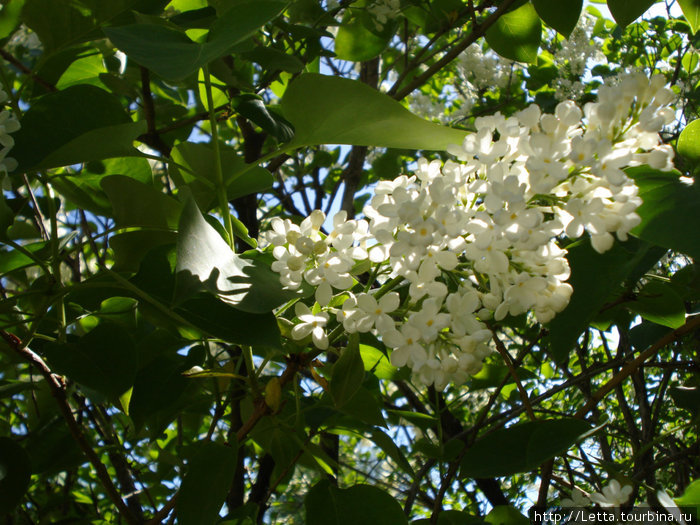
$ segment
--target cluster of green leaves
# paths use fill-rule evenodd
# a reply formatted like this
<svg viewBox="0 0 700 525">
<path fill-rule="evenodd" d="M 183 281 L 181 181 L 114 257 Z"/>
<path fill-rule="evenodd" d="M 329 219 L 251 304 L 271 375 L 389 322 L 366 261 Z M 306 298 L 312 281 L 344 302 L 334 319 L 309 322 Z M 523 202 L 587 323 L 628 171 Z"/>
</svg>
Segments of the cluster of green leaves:
<svg viewBox="0 0 700 525">
<path fill-rule="evenodd" d="M 699 186 L 680 177 L 696 175 L 700 159 L 698 135 L 698 2 L 679 1 L 683 15 L 640 18 L 654 1 L 607 0 L 613 21 L 580 1 L 402 0 L 392 19 L 379 20 L 372 0 L 329 2 L 314 0 L 8 0 L 0 11 L 1 76 L 9 110 L 22 122 L 10 154 L 20 165 L 6 177 L 0 209 L 0 515 L 15 523 L 162 523 L 174 516 L 180 524 L 355 523 L 518 524 L 539 489 L 538 504 L 554 504 L 574 486 L 594 493 L 613 478 L 633 485 L 640 501 L 664 488 L 685 505 L 699 505 L 698 423 L 700 400 L 697 337 L 700 290 Z M 634 237 L 599 256 L 585 239 L 568 247 L 574 293 L 570 306 L 545 328 L 520 315 L 492 327 L 512 362 L 495 353 L 466 385 L 452 385 L 440 392 L 413 382 L 408 370 L 392 367 L 384 344 L 370 334 L 347 338 L 336 328 L 327 354 L 289 338 L 294 301 L 313 302 L 309 288 L 294 293 L 280 287 L 269 250 L 257 250 L 258 232 L 275 216 L 299 220 L 316 208 L 359 213 L 374 184 L 409 170 L 419 155 L 446 159 L 445 147 L 461 141 L 479 115 L 516 112 L 534 99 L 547 112 L 557 103 L 555 58 L 584 12 L 596 20 L 591 39 L 607 58 L 584 79 L 581 103 L 592 98 L 601 81 L 628 67 L 664 73 L 679 95 L 679 126 L 663 137 L 678 150 L 677 173 L 660 173 L 643 166 L 630 170 L 644 200 Z M 463 77 L 453 61 L 471 44 L 512 61 L 508 87 L 487 86 L 469 94 L 471 111 L 448 127 L 426 120 L 406 109 L 415 91 L 458 108 Z M 360 287 L 372 285 L 364 269 L 356 268 Z"/>
</svg>

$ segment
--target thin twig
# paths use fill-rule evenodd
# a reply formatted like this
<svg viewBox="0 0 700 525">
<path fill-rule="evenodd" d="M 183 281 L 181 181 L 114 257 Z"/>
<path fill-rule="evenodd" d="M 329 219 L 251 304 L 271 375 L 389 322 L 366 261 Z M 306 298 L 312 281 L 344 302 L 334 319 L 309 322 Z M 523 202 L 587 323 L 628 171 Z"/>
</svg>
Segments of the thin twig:
<svg viewBox="0 0 700 525">
<path fill-rule="evenodd" d="M 523 386 L 520 380 L 510 355 L 502 342 L 494 332 L 493 335 L 493 339 L 496 345 L 496 347 L 499 353 L 503 358 L 506 365 L 517 387 L 529 418 L 534 421 L 536 418 L 527 392 Z"/>
<path fill-rule="evenodd" d="M 56 86 L 40 77 L 16 58 L 4 49 L 0 48 L 0 56 L 18 69 L 23 73 L 31 77 L 36 82 L 41 85 L 50 92 L 54 92 L 58 91 Z"/>
<path fill-rule="evenodd" d="M 588 402 L 580 409 L 576 413 L 573 417 L 582 418 L 590 411 L 613 389 L 636 370 L 643 365 L 646 360 L 653 356 L 662 348 L 683 336 L 700 328 L 700 314 L 687 318 L 686 323 L 679 328 L 670 332 L 664 336 L 642 353 L 635 359 L 627 364 L 604 385 L 593 394 Z"/>
<path fill-rule="evenodd" d="M 129 524 L 138 525 L 138 521 L 121 497 L 114 484 L 105 466 L 87 439 L 75 418 L 66 396 L 65 389 L 65 384 L 61 376 L 54 374 L 41 357 L 23 344 L 21 340 L 13 334 L 2 330 L 0 334 L 10 347 L 39 371 L 46 381 L 50 389 L 52 395 L 56 401 L 72 436 L 88 459 L 95 471 L 108 496 L 119 512 Z"/>
</svg>

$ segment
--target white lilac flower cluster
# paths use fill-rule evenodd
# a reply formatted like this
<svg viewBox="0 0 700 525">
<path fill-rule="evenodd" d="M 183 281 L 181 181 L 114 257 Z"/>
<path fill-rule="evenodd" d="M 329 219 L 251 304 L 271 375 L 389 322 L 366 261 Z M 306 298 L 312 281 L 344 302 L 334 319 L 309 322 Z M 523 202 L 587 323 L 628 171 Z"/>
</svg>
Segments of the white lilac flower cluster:
<svg viewBox="0 0 700 525">
<path fill-rule="evenodd" d="M 12 158 L 6 156 L 14 145 L 14 140 L 9 134 L 18 130 L 20 126 L 19 122 L 9 110 L 2 110 L 0 113 L 0 179 L 3 179 L 6 174 L 17 168 L 17 162 Z M 0 87 L 0 108 L 8 99 L 8 95 Z"/>
<path fill-rule="evenodd" d="M 558 72 L 558 76 L 555 82 L 556 90 L 555 95 L 558 100 L 571 99 L 578 99 L 584 94 L 584 86 L 581 80 L 592 62 L 601 62 L 606 59 L 602 51 L 602 45 L 599 40 L 593 37 L 593 32 L 596 22 L 596 18 L 585 13 L 580 19 L 569 37 L 562 40 L 559 48 L 553 55 L 553 62 Z"/>
<path fill-rule="evenodd" d="M 484 52 L 479 44 L 473 44 L 460 54 L 456 61 L 456 72 L 458 79 L 455 83 L 458 89 L 451 85 L 445 85 L 438 97 L 418 91 L 411 95 L 409 102 L 409 106 L 412 112 L 428 119 L 437 121 L 445 124 L 468 118 L 472 111 L 474 101 L 479 99 L 486 90 L 493 89 L 505 89 L 513 80 L 512 70 L 515 62 L 501 57 L 491 50 Z"/>
<path fill-rule="evenodd" d="M 372 331 L 392 350 L 391 361 L 397 367 L 408 365 L 420 381 L 442 387 L 450 382 L 461 383 L 479 370 L 484 357 L 491 352 L 492 333 L 485 322 L 531 312 L 539 322 L 547 322 L 567 306 L 573 288 L 565 282 L 570 272 L 565 251 L 555 242 L 563 234 L 573 239 L 588 231 L 594 248 L 601 253 L 611 248 L 615 235 L 622 241 L 641 220 L 635 211 L 641 203 L 636 186 L 622 168 L 646 163 L 656 169 L 671 169 L 673 149 L 660 143 L 659 131 L 675 117 L 667 104 L 674 98 L 661 76 L 650 79 L 636 73 L 599 90 L 599 101 L 580 108 L 572 102 L 561 102 L 553 114 L 543 114 L 535 104 L 509 118 L 499 115 L 476 119 L 477 132 L 466 137 L 462 146 L 449 149 L 459 161 L 418 161 L 416 174 L 380 182 L 362 220 L 347 220 L 343 211 L 334 217 L 332 231 L 326 236 L 320 231 L 326 216 L 316 210 L 299 225 L 277 218 L 266 236 L 276 260 L 272 266 L 285 286 L 295 290 L 305 281 L 316 288 L 314 309 L 297 304 L 297 323 L 290 334 L 297 340 L 311 335 L 315 346 L 323 350 L 330 344 L 324 329 L 333 314 L 347 333 Z M 356 268 L 371 269 L 371 281 L 384 280 L 382 288 L 354 293 Z M 404 301 L 392 287 L 398 284 L 408 285 Z"/>
<path fill-rule="evenodd" d="M 366 7 L 367 11 L 373 16 L 375 26 L 378 31 L 382 31 L 387 23 L 397 17 L 400 12 L 401 8 L 400 0 L 376 0 Z"/>
</svg>

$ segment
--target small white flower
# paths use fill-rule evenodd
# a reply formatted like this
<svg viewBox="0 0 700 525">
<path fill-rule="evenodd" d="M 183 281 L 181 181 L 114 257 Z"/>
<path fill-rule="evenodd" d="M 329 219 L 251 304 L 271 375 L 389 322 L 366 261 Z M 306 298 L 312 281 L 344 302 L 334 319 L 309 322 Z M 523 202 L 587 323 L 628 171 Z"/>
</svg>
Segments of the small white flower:
<svg viewBox="0 0 700 525">
<path fill-rule="evenodd" d="M 300 322 L 293 327 L 291 334 L 293 339 L 300 340 L 311 334 L 313 343 L 319 349 L 324 350 L 328 348 L 329 344 L 328 338 L 325 332 L 324 328 L 328 320 L 328 315 L 325 311 L 314 315 L 309 308 L 305 304 L 298 302 L 295 306 L 295 312 Z"/>
<path fill-rule="evenodd" d="M 609 482 L 607 486 L 602 489 L 601 493 L 594 493 L 590 495 L 591 501 L 599 504 L 604 507 L 616 507 L 625 504 L 628 500 L 633 491 L 633 487 L 629 485 L 622 486 L 617 480 L 614 479 Z"/>
</svg>

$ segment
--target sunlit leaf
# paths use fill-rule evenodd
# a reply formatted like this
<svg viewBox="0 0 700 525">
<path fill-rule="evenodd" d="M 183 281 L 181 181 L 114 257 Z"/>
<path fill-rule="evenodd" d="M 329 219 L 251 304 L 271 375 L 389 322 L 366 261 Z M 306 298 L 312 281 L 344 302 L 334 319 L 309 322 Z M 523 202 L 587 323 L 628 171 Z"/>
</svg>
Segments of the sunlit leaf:
<svg viewBox="0 0 700 525">
<path fill-rule="evenodd" d="M 485 38 L 494 51 L 505 58 L 520 62 L 531 63 L 536 61 L 542 33 L 540 18 L 532 4 L 528 2 L 521 6 L 500 16 L 492 26 L 486 31 Z"/>
<path fill-rule="evenodd" d="M 466 132 L 431 123 L 412 114 L 398 102 L 358 81 L 315 74 L 304 74 L 297 78 L 287 89 L 281 103 L 282 113 L 295 127 L 295 135 L 288 147 L 319 144 L 344 144 L 417 149 L 445 150 L 449 144 L 461 144 Z"/>
</svg>

